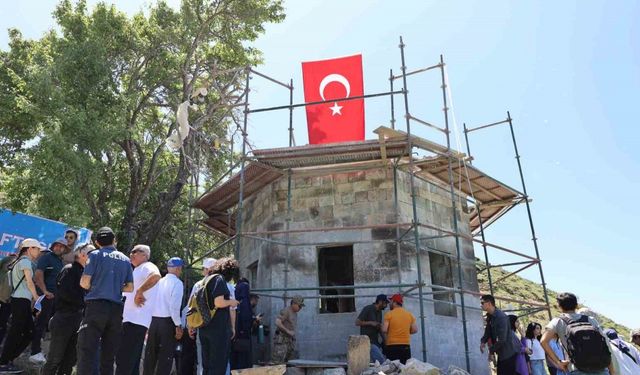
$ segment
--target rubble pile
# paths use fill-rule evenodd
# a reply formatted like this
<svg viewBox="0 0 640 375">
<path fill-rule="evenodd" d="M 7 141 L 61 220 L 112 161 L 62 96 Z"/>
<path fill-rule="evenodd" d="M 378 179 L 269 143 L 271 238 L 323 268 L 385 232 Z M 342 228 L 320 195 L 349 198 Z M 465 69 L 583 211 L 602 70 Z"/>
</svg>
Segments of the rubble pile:
<svg viewBox="0 0 640 375">
<path fill-rule="evenodd" d="M 406 365 L 402 365 L 399 360 L 393 361 L 388 360 L 381 364 L 377 362 L 369 368 L 363 371 L 360 375 L 470 375 L 465 371 L 455 366 L 450 366 L 446 372 L 441 372 L 440 369 L 430 364 L 411 357 L 407 362 Z"/>
<path fill-rule="evenodd" d="M 399 360 L 393 361 L 386 360 L 382 365 L 378 363 L 362 372 L 361 375 L 440 375 L 440 370 L 431 364 L 420 361 L 414 358 L 412 358 L 407 361 L 406 365 L 402 365 Z"/>
</svg>

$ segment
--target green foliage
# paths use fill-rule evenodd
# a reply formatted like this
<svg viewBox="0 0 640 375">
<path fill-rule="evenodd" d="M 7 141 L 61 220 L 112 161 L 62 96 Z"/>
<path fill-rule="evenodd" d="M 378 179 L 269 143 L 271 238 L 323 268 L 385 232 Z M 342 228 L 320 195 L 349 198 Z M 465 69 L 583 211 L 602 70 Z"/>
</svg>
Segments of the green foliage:
<svg viewBox="0 0 640 375">
<path fill-rule="evenodd" d="M 536 283 L 532 281 L 522 278 L 517 275 L 513 275 L 494 286 L 494 295 L 502 297 L 539 303 L 544 303 L 544 295 L 542 285 Z M 629 338 L 629 328 L 619 324 L 607 317 L 601 314 L 597 314 L 597 319 L 603 328 L 614 328 L 622 336 Z M 523 316 L 520 319 L 522 324 L 526 325 L 530 322 L 538 322 L 544 327 L 549 321 L 546 310 Z M 557 292 L 547 288 L 552 317 L 559 316 L 560 311 L 556 303 Z M 478 272 L 478 279 L 480 290 L 487 293 L 489 292 L 489 285 L 486 271 Z M 498 280 L 510 273 L 502 268 L 491 268 L 492 281 Z M 498 307 L 503 308 L 524 308 L 528 306 L 496 300 Z M 478 262 L 478 269 L 484 269 L 484 262 Z M 579 307 L 588 307 L 581 304 Z"/>
<path fill-rule="evenodd" d="M 92 228 L 109 225 L 117 229 L 121 247 L 125 248 L 136 242 L 153 245 L 155 259 L 182 253 L 186 247 L 197 253 L 210 247 L 211 238 L 200 233 L 192 237 L 188 193 L 195 199 L 194 176 L 198 175 L 201 187 L 209 184 L 228 163 L 229 152 L 211 150 L 212 137 L 225 137 L 237 113 L 227 110 L 239 97 L 243 89 L 242 74 L 234 74 L 228 70 L 260 63 L 261 53 L 248 45 L 262 33 L 266 22 L 280 22 L 284 17 L 280 0 L 184 0 L 177 11 L 161 1 L 145 12 L 129 17 L 112 6 L 100 3 L 89 11 L 84 0 L 74 3 L 62 0 L 54 12 L 59 32 L 51 31 L 38 40 L 25 40 L 18 30 L 10 30 L 10 50 L 0 52 L 0 184 L 0 206 Z M 207 87 L 210 95 L 190 113 L 189 122 L 194 129 L 179 152 L 171 152 L 165 146 L 165 140 L 176 125 L 175 115 L 178 105 L 188 99 L 197 87 Z"/>
</svg>

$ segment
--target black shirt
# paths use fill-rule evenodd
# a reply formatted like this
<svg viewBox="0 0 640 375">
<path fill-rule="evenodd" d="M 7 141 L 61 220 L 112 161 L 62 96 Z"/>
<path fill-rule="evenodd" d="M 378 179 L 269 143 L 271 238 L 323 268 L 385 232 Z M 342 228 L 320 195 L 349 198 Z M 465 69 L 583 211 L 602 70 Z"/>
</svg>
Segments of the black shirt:
<svg viewBox="0 0 640 375">
<path fill-rule="evenodd" d="M 375 304 L 371 304 L 364 307 L 360 313 L 357 319 L 363 322 L 368 322 L 372 321 L 380 323 L 382 322 L 382 312 L 377 310 Z M 370 339 L 371 344 L 375 345 L 380 346 L 379 338 L 379 332 L 378 328 L 371 326 L 360 326 L 360 335 L 367 335 Z"/>
<path fill-rule="evenodd" d="M 214 307 L 214 301 L 217 296 L 224 296 L 224 300 L 230 300 L 230 293 L 226 282 L 222 276 L 217 275 L 212 279 L 210 280 L 206 286 L 207 290 L 206 291 L 209 297 L 208 301 L 211 309 Z M 209 324 L 214 329 L 230 329 L 230 318 L 229 307 L 217 309 L 213 318 Z"/>
<path fill-rule="evenodd" d="M 58 312 L 80 312 L 84 307 L 84 299 L 85 291 L 80 285 L 80 281 L 85 267 L 74 261 L 73 263 L 65 266 L 59 274 L 57 280 L 57 289 L 55 303 L 55 310 Z"/>
</svg>

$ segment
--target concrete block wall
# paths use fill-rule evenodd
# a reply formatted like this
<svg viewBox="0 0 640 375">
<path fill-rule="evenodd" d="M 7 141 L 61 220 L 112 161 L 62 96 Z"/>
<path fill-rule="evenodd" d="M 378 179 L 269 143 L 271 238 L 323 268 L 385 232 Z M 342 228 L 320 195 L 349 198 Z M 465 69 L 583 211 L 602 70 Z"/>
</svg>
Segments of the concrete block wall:
<svg viewBox="0 0 640 375">
<path fill-rule="evenodd" d="M 398 213 L 394 210 L 393 169 L 382 168 L 362 171 L 334 173 L 314 176 L 292 176 L 292 208 L 290 228 L 294 230 L 325 227 L 335 228 L 403 222 L 407 223 L 413 221 L 409 174 L 398 171 Z M 290 233 L 290 242 L 304 245 L 289 247 L 288 286 L 310 287 L 319 285 L 317 257 L 318 247 L 353 244 L 354 284 L 379 284 L 414 283 L 418 281 L 415 247 L 410 243 L 403 243 L 399 246 L 392 242 L 357 243 L 361 241 L 396 239 L 395 229 L 375 228 L 357 230 Z M 323 360 L 345 360 L 348 336 L 360 332 L 354 323 L 358 313 L 364 306 L 373 302 L 373 296 L 355 299 L 356 312 L 332 314 L 319 314 L 319 299 L 306 299 L 306 306 L 298 316 L 298 349 L 300 358 Z M 450 363 L 464 368 L 464 346 L 460 307 L 455 317 L 435 315 L 433 302 L 423 302 L 428 361 L 445 369 Z M 287 209 L 287 176 L 267 186 L 244 202 L 243 231 L 277 231 L 285 229 Z M 243 237 L 239 260 L 242 272 L 258 261 L 258 276 L 255 288 L 284 288 L 286 246 Z M 452 230 L 453 217 L 451 199 L 448 191 L 426 181 L 415 179 L 418 218 L 420 222 Z M 467 309 L 467 324 L 469 348 L 472 355 L 472 369 L 474 374 L 488 374 L 487 358 L 479 353 L 478 347 L 483 325 L 481 314 L 478 310 Z M 472 242 L 460 239 L 461 257 L 469 262 L 463 264 L 463 289 L 478 290 Z M 275 330 L 275 318 L 285 302 L 279 298 L 262 298 L 258 309 Z M 448 237 L 436 240 L 422 241 L 422 245 L 433 247 L 445 254 L 456 255 L 455 238 Z M 422 279 L 426 284 L 431 284 L 431 273 L 428 253 L 420 255 Z M 469 234 L 469 223 L 462 206 L 457 204 L 459 232 Z M 420 310 L 416 292 L 406 299 L 405 305 L 419 320 Z M 359 289 L 354 292 L 362 296 L 397 292 L 398 288 Z M 421 334 L 412 335 L 412 351 L 414 357 L 422 359 Z M 459 286 L 455 257 L 451 261 L 455 288 Z M 480 307 L 477 297 L 464 296 L 468 306 Z M 274 234 L 264 237 L 277 241 L 285 241 L 285 234 Z M 436 232 L 421 227 L 418 232 L 422 238 Z M 308 296 L 317 295 L 317 291 L 288 292 Z M 403 237 L 412 242 L 414 234 L 410 233 Z M 460 294 L 455 294 L 455 300 L 460 303 Z M 271 292 L 276 296 L 283 292 Z M 426 286 L 425 292 L 432 291 Z"/>
</svg>

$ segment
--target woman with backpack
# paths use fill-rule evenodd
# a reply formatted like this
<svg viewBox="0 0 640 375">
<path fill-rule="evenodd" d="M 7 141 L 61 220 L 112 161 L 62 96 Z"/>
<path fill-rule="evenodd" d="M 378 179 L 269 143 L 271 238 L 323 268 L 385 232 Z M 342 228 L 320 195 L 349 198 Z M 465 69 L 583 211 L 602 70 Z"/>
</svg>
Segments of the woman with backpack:
<svg viewBox="0 0 640 375">
<path fill-rule="evenodd" d="M 525 335 L 526 337 L 526 347 L 531 351 L 530 357 L 531 375 L 546 375 L 545 364 L 545 352 L 541 345 L 540 340 L 542 333 L 542 326 L 538 323 L 533 322 L 528 325 Z"/>
<path fill-rule="evenodd" d="M 20 355 L 31 343 L 34 325 L 32 317 L 33 305 L 38 296 L 33 278 L 35 262 L 44 248 L 36 239 L 26 239 L 22 242 L 17 261 L 10 266 L 8 275 L 11 286 L 11 315 L 9 328 L 0 359 L 0 373 L 18 373 L 23 372 L 13 365 L 12 361 Z"/>
</svg>

